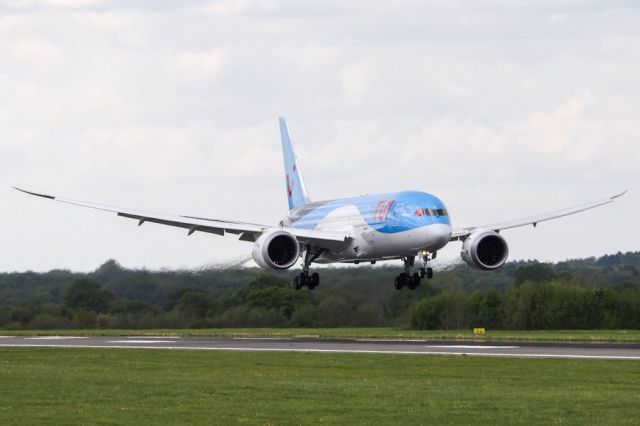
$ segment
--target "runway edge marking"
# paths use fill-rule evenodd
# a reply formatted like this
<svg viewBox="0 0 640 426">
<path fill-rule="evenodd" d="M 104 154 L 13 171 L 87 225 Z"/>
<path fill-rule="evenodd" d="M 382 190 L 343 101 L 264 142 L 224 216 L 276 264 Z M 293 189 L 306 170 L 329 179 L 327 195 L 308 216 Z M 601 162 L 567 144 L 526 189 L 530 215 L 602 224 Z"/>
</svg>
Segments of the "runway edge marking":
<svg viewBox="0 0 640 426">
<path fill-rule="evenodd" d="M 620 360 L 633 360 L 640 361 L 640 356 L 628 356 L 584 355 L 552 354 L 516 354 L 494 353 L 452 352 L 430 351 L 393 351 L 371 350 L 349 350 L 327 349 L 305 349 L 283 348 L 264 348 L 210 347 L 186 346 L 182 347 L 162 346 L 142 346 L 89 345 L 33 344 L 0 344 L 0 347 L 33 347 L 56 348 L 85 349 L 144 349 L 167 350 L 220 351 L 255 352 L 324 353 L 370 354 L 403 355 L 477 356 L 482 357 L 537 358 L 574 359 L 597 359 Z"/>
</svg>

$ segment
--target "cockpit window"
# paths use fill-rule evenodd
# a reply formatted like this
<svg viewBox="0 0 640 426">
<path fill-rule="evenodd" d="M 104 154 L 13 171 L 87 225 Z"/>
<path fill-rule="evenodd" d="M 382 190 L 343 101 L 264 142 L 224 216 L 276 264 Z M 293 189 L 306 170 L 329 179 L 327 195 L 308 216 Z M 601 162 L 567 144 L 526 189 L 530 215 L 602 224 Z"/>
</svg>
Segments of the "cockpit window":
<svg viewBox="0 0 640 426">
<path fill-rule="evenodd" d="M 448 216 L 448 212 L 444 209 L 422 208 L 415 210 L 415 215 L 420 217 L 425 216 L 430 216 L 437 217 Z"/>
</svg>

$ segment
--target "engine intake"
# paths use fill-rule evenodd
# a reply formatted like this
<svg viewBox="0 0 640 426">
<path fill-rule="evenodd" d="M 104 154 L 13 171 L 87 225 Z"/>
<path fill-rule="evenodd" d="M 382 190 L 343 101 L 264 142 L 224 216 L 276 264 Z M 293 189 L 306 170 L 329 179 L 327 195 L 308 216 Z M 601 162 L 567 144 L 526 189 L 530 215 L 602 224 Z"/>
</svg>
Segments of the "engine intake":
<svg viewBox="0 0 640 426">
<path fill-rule="evenodd" d="M 508 246 L 505 239 L 500 235 L 494 231 L 481 229 L 472 232 L 470 236 L 465 240 L 462 246 L 461 257 L 468 265 L 476 269 L 485 270 L 494 270 L 500 268 L 506 261 L 508 257 Z"/>
<path fill-rule="evenodd" d="M 300 254 L 300 246 L 294 235 L 282 230 L 276 230 L 274 231 L 269 231 L 261 235 L 256 241 L 252 252 L 252 256 L 255 262 L 263 268 L 268 269 L 282 270 L 287 269 L 294 265 L 298 259 Z"/>
</svg>

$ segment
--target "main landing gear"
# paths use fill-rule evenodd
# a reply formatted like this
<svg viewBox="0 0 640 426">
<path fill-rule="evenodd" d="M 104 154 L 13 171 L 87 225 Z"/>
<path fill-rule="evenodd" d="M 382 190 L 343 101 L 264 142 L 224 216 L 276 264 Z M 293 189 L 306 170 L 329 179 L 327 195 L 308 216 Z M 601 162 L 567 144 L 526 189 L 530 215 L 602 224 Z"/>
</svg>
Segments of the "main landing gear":
<svg viewBox="0 0 640 426">
<path fill-rule="evenodd" d="M 319 250 L 313 254 L 311 254 L 311 250 L 307 249 L 304 260 L 303 267 L 303 271 L 298 275 L 294 278 L 293 287 L 295 290 L 299 290 L 306 285 L 311 291 L 319 285 L 319 274 L 316 272 L 309 274 L 309 267 L 311 263 L 324 253 L 324 250 Z"/>
<path fill-rule="evenodd" d="M 418 272 L 411 274 L 411 269 L 414 265 L 415 261 L 415 256 L 411 256 L 403 258 L 404 266 L 404 272 L 398 275 L 395 279 L 395 288 L 399 290 L 406 286 L 411 290 L 416 289 L 420 284 L 423 278 L 431 279 L 433 276 L 433 269 L 427 266 L 427 261 L 435 258 L 436 254 L 434 253 L 421 252 L 423 260 L 423 266 L 420 267 Z"/>
<path fill-rule="evenodd" d="M 294 278 L 293 286 L 295 290 L 299 290 L 306 285 L 311 290 L 319 285 L 319 274 L 316 272 L 309 274 L 308 270 L 302 272 Z"/>
</svg>

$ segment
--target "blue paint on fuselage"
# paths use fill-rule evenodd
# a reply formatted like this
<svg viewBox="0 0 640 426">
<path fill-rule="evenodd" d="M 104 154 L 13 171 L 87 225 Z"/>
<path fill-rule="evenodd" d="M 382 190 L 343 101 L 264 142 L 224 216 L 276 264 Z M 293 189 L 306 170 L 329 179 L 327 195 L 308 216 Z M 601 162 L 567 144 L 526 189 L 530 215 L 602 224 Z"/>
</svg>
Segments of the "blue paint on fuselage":
<svg viewBox="0 0 640 426">
<path fill-rule="evenodd" d="M 314 229 L 333 212 L 338 209 L 349 206 L 354 206 L 369 227 L 378 232 L 389 234 L 406 231 L 432 224 L 445 224 L 450 225 L 450 220 L 443 202 L 434 195 L 416 191 L 405 191 L 394 193 L 362 196 L 351 198 L 309 203 L 295 209 L 290 212 L 282 222 L 287 226 L 303 229 Z M 352 218 L 345 218 L 345 224 L 358 222 Z M 422 214 L 418 213 L 422 209 Z"/>
</svg>

